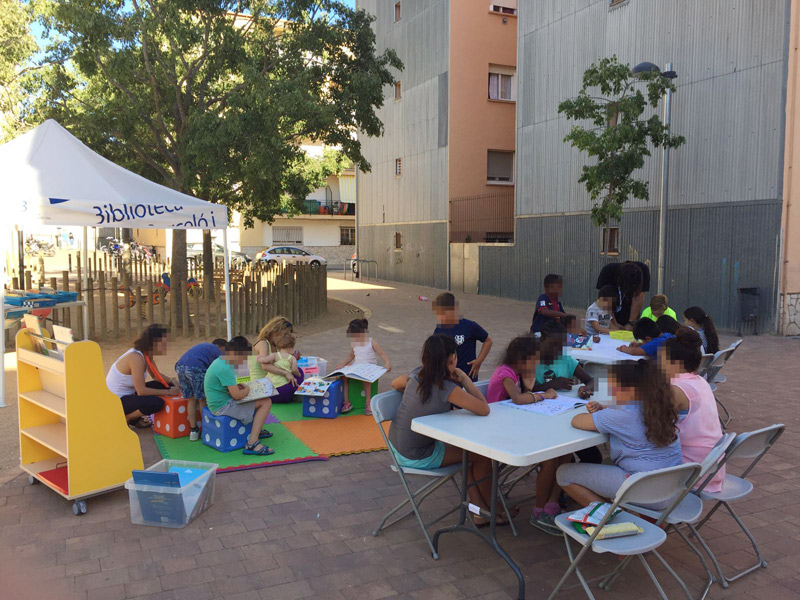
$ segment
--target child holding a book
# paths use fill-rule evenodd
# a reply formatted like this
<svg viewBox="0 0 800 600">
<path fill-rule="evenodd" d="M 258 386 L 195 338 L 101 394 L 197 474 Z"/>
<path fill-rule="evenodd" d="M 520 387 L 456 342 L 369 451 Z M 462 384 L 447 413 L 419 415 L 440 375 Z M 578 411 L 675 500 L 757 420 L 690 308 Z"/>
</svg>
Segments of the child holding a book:
<svg viewBox="0 0 800 600">
<path fill-rule="evenodd" d="M 198 402 L 201 408 L 205 403 L 204 381 L 206 372 L 213 361 L 220 357 L 227 344 L 225 340 L 219 338 L 210 343 L 200 343 L 187 350 L 175 364 L 175 370 L 182 396 L 187 400 L 187 415 L 190 426 L 190 441 L 197 441 L 200 437 L 200 428 L 197 421 L 197 414 Z"/>
<path fill-rule="evenodd" d="M 543 283 L 544 287 L 544 293 L 539 296 L 536 303 L 536 309 L 532 321 L 530 332 L 534 334 L 540 333 L 545 324 L 568 316 L 560 300 L 560 296 L 563 291 L 563 279 L 561 275 L 553 274 L 548 274 L 544 279 Z"/>
<path fill-rule="evenodd" d="M 678 415 L 673 405 L 672 396 L 668 383 L 652 361 L 641 360 L 634 362 L 626 361 L 613 366 L 611 370 L 611 390 L 617 406 L 608 408 L 596 402 L 588 402 L 588 413 L 576 415 L 572 420 L 572 426 L 578 429 L 608 434 L 612 465 L 579 463 L 561 465 L 557 472 L 557 482 L 569 496 L 581 505 L 612 500 L 620 487 L 630 475 L 675 466 L 682 464 L 681 445 L 677 430 Z M 651 508 L 659 509 L 665 506 L 659 505 Z"/>
<path fill-rule="evenodd" d="M 605 334 L 609 334 L 613 315 L 614 304 L 618 296 L 617 290 L 611 285 L 604 285 L 598 292 L 598 296 L 596 301 L 588 307 L 586 314 L 586 330 L 589 335 Z"/>
<path fill-rule="evenodd" d="M 252 424 L 247 443 L 242 451 L 245 455 L 273 455 L 274 450 L 261 444 L 259 440 L 271 437 L 272 433 L 262 429 L 272 406 L 272 401 L 269 397 L 241 404 L 236 402 L 245 398 L 250 392 L 249 386 L 237 383 L 236 368 L 246 363 L 253 348 L 244 336 L 236 336 L 227 344 L 221 356 L 212 362 L 205 374 L 204 385 L 207 406 L 210 412 L 216 416 L 226 416 L 237 420 L 245 424 Z"/>
<path fill-rule="evenodd" d="M 298 366 L 295 354 L 296 339 L 290 328 L 284 328 L 273 337 L 273 351 L 265 356 L 258 355 L 257 361 L 265 370 L 267 376 L 276 390 L 276 395 L 271 399 L 275 403 L 291 403 L 298 387 L 304 382 L 304 371 Z M 253 373 L 251 368 L 251 377 Z"/>
<path fill-rule="evenodd" d="M 391 372 L 391 364 L 386 354 L 377 342 L 369 335 L 367 319 L 354 319 L 348 324 L 347 333 L 351 347 L 350 352 L 344 362 L 337 366 L 337 370 L 349 365 L 370 364 L 377 364 L 377 358 L 380 357 L 387 372 Z M 345 377 L 343 390 L 344 398 L 342 413 L 349 412 L 353 407 L 349 399 L 349 378 Z M 371 385 L 367 382 L 363 382 L 365 397 L 365 415 L 373 415 L 370 407 L 371 397 Z"/>
<path fill-rule="evenodd" d="M 492 339 L 486 331 L 476 322 L 460 317 L 457 303 L 453 294 L 446 292 L 437 296 L 434 300 L 432 308 L 437 320 L 437 325 L 433 335 L 443 335 L 453 338 L 456 343 L 458 360 L 457 367 L 468 375 L 473 382 L 478 380 L 480 368 L 492 347 Z M 480 354 L 476 355 L 477 341 L 482 343 Z"/>
</svg>

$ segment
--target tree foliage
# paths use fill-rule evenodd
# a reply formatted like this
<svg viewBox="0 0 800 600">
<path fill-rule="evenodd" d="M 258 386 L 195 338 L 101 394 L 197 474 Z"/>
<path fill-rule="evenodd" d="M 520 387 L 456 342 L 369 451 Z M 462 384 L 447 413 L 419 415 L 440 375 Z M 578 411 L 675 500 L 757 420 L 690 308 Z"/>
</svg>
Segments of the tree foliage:
<svg viewBox="0 0 800 600">
<path fill-rule="evenodd" d="M 0 0 L 0 31 L 3 35 L 0 39 L 0 117 L 0 141 L 12 138 L 17 132 L 20 121 L 19 117 L 22 104 L 27 93 L 27 86 L 29 78 L 29 63 L 38 49 L 36 41 L 30 30 L 32 15 L 28 7 L 15 0 Z"/>
<path fill-rule="evenodd" d="M 395 82 L 391 70 L 403 67 L 393 50 L 377 53 L 369 14 L 351 9 L 338 0 L 199 0 L 75 0 L 45 4 L 42 18 L 54 40 L 47 57 L 61 66 L 44 81 L 37 108 L 28 115 L 34 119 L 55 118 L 104 156 L 149 178 L 196 197 L 225 204 L 241 213 L 248 226 L 256 219 L 270 221 L 281 211 L 287 197 L 297 205 L 319 184 L 323 170 L 300 147 L 309 140 L 338 148 L 364 171 L 370 167 L 353 132 L 359 130 L 370 136 L 382 135 L 383 127 L 374 110 L 384 102 L 383 87 Z M 173 275 L 180 281 L 186 251 L 179 232 L 174 232 Z"/>
<path fill-rule="evenodd" d="M 649 200 L 648 182 L 633 177 L 634 171 L 642 168 L 653 147 L 665 147 L 676 148 L 684 143 L 685 137 L 672 134 L 656 113 L 645 119 L 644 114 L 648 107 L 655 109 L 668 89 L 676 89 L 671 81 L 656 71 L 634 75 L 629 65 L 622 64 L 614 57 L 602 59 L 588 68 L 583 75 L 583 85 L 577 97 L 560 102 L 558 111 L 570 120 L 581 121 L 586 124 L 574 125 L 564 140 L 596 161 L 583 167 L 579 182 L 583 183 L 593 202 L 592 218 L 596 225 L 606 225 L 610 219 L 620 220 L 624 203 L 631 197 Z"/>
</svg>

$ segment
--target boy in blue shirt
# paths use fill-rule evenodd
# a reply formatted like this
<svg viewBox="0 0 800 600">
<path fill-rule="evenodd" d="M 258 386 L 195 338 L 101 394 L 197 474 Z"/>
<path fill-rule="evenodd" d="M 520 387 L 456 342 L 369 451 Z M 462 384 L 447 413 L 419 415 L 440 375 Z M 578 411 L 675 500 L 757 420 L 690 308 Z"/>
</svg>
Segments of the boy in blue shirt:
<svg viewBox="0 0 800 600">
<path fill-rule="evenodd" d="M 454 339 L 457 345 L 458 368 L 468 375 L 473 381 L 477 381 L 480 368 L 492 346 L 492 340 L 484 328 L 475 322 L 460 317 L 457 303 L 453 294 L 446 292 L 435 297 L 432 307 L 437 319 L 437 325 L 433 334 L 442 334 Z M 476 356 L 476 345 L 479 341 L 482 345 L 480 354 Z"/>
<path fill-rule="evenodd" d="M 544 279 L 544 293 L 539 296 L 536 303 L 536 307 L 530 330 L 532 334 L 540 333 L 545 323 L 568 316 L 559 298 L 563 290 L 563 279 L 560 275 L 554 274 L 548 274 Z"/>
<path fill-rule="evenodd" d="M 635 356 L 645 356 L 651 359 L 655 359 L 659 349 L 664 342 L 668 339 L 675 336 L 671 333 L 662 333 L 657 324 L 649 318 L 645 317 L 635 322 L 633 329 L 633 334 L 637 341 L 632 342 L 626 346 L 621 346 L 617 349 L 624 353 Z"/>
<path fill-rule="evenodd" d="M 175 368 L 182 397 L 187 399 L 187 408 L 190 427 L 190 441 L 199 441 L 200 431 L 197 421 L 197 405 L 199 401 L 201 408 L 205 403 L 204 379 L 206 372 L 211 364 L 220 357 L 226 345 L 226 340 L 219 338 L 210 343 L 203 343 L 195 345 L 185 352 L 175 364 Z"/>
</svg>

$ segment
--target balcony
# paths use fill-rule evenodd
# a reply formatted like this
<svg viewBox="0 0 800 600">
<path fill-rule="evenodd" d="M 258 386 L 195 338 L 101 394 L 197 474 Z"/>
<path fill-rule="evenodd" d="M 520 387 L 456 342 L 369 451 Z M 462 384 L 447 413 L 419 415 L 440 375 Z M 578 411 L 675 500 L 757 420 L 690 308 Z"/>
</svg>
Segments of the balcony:
<svg viewBox="0 0 800 600">
<path fill-rule="evenodd" d="M 512 243 L 514 236 L 514 193 L 500 193 L 454 198 L 450 199 L 450 242 L 465 243 Z"/>
<path fill-rule="evenodd" d="M 301 214 L 310 215 L 352 216 L 355 216 L 355 204 L 336 201 L 327 201 L 305 200 L 301 207 Z"/>
</svg>

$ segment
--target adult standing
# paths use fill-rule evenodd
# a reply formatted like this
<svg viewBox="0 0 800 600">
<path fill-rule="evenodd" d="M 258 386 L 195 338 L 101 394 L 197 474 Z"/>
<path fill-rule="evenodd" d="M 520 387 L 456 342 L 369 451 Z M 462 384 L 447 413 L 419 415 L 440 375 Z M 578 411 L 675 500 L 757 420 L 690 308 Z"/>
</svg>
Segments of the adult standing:
<svg viewBox="0 0 800 600">
<path fill-rule="evenodd" d="M 611 329 L 625 329 L 632 330 L 633 324 L 642 313 L 645 294 L 650 290 L 650 268 L 645 264 L 638 261 L 626 261 L 619 263 L 610 263 L 604 266 L 599 275 L 596 286 L 598 290 L 607 285 L 611 285 L 618 289 L 618 296 L 611 324 Z"/>
</svg>

